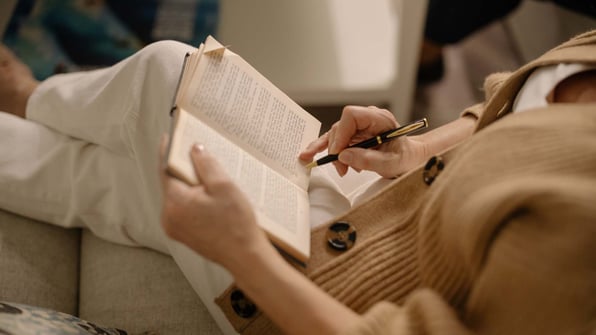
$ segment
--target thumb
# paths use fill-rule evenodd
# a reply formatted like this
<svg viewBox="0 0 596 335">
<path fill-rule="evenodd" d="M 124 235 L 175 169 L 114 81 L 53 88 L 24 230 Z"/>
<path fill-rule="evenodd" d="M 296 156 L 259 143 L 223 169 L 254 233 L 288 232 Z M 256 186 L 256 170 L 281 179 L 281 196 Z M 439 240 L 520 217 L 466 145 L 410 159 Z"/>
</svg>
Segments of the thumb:
<svg viewBox="0 0 596 335">
<path fill-rule="evenodd" d="M 213 189 L 214 186 L 223 181 L 227 181 L 229 179 L 222 166 L 218 162 L 205 148 L 202 144 L 196 144 L 192 146 L 191 153 L 191 159 L 197 178 L 203 185 L 208 192 Z"/>
</svg>

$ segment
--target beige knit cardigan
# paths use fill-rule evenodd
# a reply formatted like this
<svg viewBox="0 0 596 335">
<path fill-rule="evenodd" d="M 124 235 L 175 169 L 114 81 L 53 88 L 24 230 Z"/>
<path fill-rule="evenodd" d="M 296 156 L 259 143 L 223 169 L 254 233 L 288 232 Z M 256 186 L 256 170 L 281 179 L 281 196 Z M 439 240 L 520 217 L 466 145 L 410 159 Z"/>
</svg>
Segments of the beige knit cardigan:
<svg viewBox="0 0 596 335">
<path fill-rule="evenodd" d="M 439 155 L 445 166 L 430 186 L 424 182 L 422 166 L 399 178 L 372 199 L 337 219 L 348 222 L 357 230 L 357 238 L 353 248 L 342 253 L 329 247 L 325 236 L 330 223 L 312 232 L 312 256 L 303 272 L 328 293 L 363 316 L 362 321 L 353 327 L 351 334 L 586 334 L 596 332 L 596 104 L 554 104 L 548 107 L 517 114 L 510 113 L 515 95 L 533 69 L 540 66 L 565 62 L 596 63 L 596 31 L 580 36 L 553 50 L 514 73 L 488 77 L 486 85 L 486 103 L 464 111 L 478 116 L 476 134 L 462 144 Z M 246 319 L 235 314 L 230 304 L 231 288 L 216 300 L 237 330 L 246 334 L 266 334 L 279 332 L 262 312 Z"/>
</svg>

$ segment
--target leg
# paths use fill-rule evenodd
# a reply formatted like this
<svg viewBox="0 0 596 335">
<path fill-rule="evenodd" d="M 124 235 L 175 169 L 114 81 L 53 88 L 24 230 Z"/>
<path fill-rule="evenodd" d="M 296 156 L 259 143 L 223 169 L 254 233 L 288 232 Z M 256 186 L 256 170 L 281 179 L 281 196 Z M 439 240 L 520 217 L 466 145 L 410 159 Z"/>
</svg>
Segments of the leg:
<svg viewBox="0 0 596 335">
<path fill-rule="evenodd" d="M 166 41 L 152 44 L 126 60 L 112 67 L 96 71 L 57 75 L 43 82 L 34 92 L 27 104 L 27 118 L 86 144 L 91 143 L 123 160 L 130 159 L 131 168 L 125 169 L 108 164 L 102 165 L 105 169 L 114 171 L 121 178 L 135 184 L 122 193 L 113 192 L 110 198 L 122 207 L 114 221 L 126 224 L 126 233 L 133 240 L 143 245 L 162 251 L 167 251 L 159 222 L 161 202 L 161 193 L 157 174 L 158 164 L 157 156 L 159 137 L 167 132 L 170 124 L 169 112 L 185 53 L 194 49 L 179 42 Z M 86 200 L 94 198 L 98 193 L 82 194 Z M 89 180 L 95 176 L 81 174 L 80 180 Z M 112 213 L 97 207 L 98 213 Z"/>
<path fill-rule="evenodd" d="M 144 245 L 162 251 L 167 251 L 159 223 L 160 193 L 157 177 L 157 145 L 160 135 L 168 130 L 169 122 L 169 110 L 184 56 L 191 47 L 175 42 L 161 42 L 146 48 L 134 56 L 113 67 L 97 71 L 56 76 L 39 85 L 27 102 L 27 116 L 40 123 L 34 123 L 2 114 L 2 139 L 0 177 L 4 191 L 0 204 L 4 208 L 25 215 L 65 226 L 88 226 L 100 236 L 116 242 Z M 12 56 L 4 72 L 0 72 L 2 83 L 30 78 L 30 72 L 7 51 L 2 54 Z M 19 114 L 5 105 L 3 109 Z"/>
<path fill-rule="evenodd" d="M 146 127 L 143 132 L 152 131 L 157 136 L 165 130 L 169 124 L 169 112 L 185 53 L 194 50 L 191 46 L 171 41 L 165 41 L 152 44 L 125 60 L 111 67 L 94 71 L 57 75 L 46 80 L 35 90 L 28 103 L 26 115 L 28 119 L 38 122 L 67 135 L 106 147 L 115 152 L 128 155 L 134 155 L 134 138 L 139 126 Z"/>
<path fill-rule="evenodd" d="M 60 134 L 41 125 L 4 113 L 0 113 L 0 189 L 0 207 L 19 214 L 65 227 L 85 226 L 101 237 L 111 241 L 128 245 L 149 244 L 156 247 L 157 231 L 146 238 L 132 237 L 134 231 L 128 232 L 132 224 L 131 216 L 146 221 L 142 211 L 136 212 L 137 205 L 135 195 L 138 191 L 138 179 L 135 172 L 136 167 L 130 158 L 114 154 L 104 148 Z"/>
</svg>

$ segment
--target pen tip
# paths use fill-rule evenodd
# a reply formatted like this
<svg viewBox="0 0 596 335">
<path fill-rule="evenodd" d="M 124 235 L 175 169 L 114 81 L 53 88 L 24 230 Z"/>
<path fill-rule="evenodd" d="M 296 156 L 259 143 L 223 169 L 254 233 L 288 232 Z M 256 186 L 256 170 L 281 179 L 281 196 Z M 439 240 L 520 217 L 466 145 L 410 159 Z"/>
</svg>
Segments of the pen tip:
<svg viewBox="0 0 596 335">
<path fill-rule="evenodd" d="M 307 169 L 311 169 L 317 166 L 317 164 L 318 166 L 317 161 L 313 161 L 308 164 L 306 166 Z"/>
</svg>

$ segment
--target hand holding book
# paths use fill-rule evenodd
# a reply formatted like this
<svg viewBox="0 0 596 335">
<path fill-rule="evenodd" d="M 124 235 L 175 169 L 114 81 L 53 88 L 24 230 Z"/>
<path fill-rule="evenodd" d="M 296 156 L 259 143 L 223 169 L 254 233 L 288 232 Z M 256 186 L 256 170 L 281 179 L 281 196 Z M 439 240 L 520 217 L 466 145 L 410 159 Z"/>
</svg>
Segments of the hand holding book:
<svg viewBox="0 0 596 335">
<path fill-rule="evenodd" d="M 164 200 L 162 219 L 162 225 L 167 235 L 185 244 L 196 252 L 213 261 L 227 267 L 231 264 L 238 263 L 238 258 L 244 257 L 245 253 L 253 244 L 263 244 L 264 235 L 262 230 L 257 224 L 257 220 L 250 202 L 246 196 L 231 179 L 214 155 L 201 144 L 194 144 L 189 156 L 197 177 L 201 180 L 201 185 L 190 185 L 168 174 L 166 169 L 162 170 L 161 177 Z M 161 148 L 161 156 L 164 158 L 168 140 L 163 138 Z"/>
<path fill-rule="evenodd" d="M 203 143 L 215 156 L 231 180 L 246 194 L 260 224 L 274 244 L 301 261 L 308 259 L 310 251 L 310 230 L 308 193 L 309 171 L 298 159 L 298 154 L 319 134 L 320 122 L 290 99 L 245 61 L 209 36 L 206 41 L 194 52 L 187 56 L 173 105 L 173 121 L 166 161 L 168 173 L 193 186 L 200 183 L 189 155 L 194 144 Z"/>
</svg>

